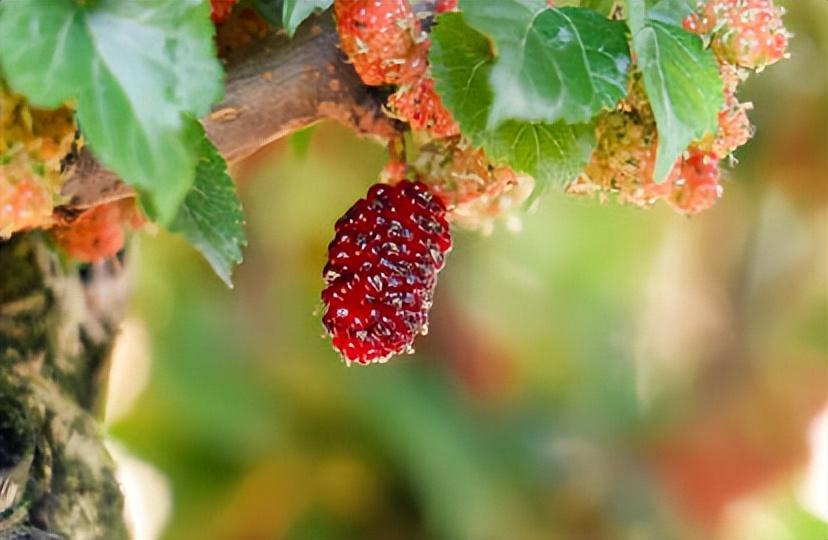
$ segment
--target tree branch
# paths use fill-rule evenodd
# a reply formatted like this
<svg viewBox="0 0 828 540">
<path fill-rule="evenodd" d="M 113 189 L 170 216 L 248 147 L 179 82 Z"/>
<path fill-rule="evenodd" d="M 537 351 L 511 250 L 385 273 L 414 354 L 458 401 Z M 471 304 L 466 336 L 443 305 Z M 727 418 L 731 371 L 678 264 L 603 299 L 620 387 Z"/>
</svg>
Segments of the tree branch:
<svg viewBox="0 0 828 540">
<path fill-rule="evenodd" d="M 324 119 L 335 119 L 361 134 L 386 141 L 400 136 L 403 126 L 383 113 L 385 97 L 378 89 L 365 86 L 339 49 L 338 37 L 331 13 L 327 12 L 305 22 L 292 40 L 282 33 L 272 33 L 232 52 L 226 60 L 226 96 L 202 122 L 210 138 L 229 163 L 238 162 L 271 142 Z M 60 211 L 70 213 L 103 203 L 134 195 L 132 189 L 121 182 L 116 175 L 99 164 L 88 150 L 84 149 L 70 159 L 64 172 L 66 179 L 62 192 L 69 200 Z"/>
</svg>

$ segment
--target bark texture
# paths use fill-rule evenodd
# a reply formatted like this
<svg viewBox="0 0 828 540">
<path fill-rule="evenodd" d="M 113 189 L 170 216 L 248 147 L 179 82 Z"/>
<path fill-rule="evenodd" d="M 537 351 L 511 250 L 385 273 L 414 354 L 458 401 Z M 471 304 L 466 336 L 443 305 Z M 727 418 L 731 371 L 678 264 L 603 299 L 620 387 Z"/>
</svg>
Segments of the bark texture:
<svg viewBox="0 0 828 540">
<path fill-rule="evenodd" d="M 114 474 L 114 466 L 100 436 L 96 413 L 107 371 L 107 358 L 126 303 L 128 283 L 123 264 L 117 259 L 89 266 L 66 266 L 50 248 L 41 233 L 16 234 L 11 240 L 0 244 L 0 539 L 55 538 L 89 539 L 127 537 L 122 517 L 122 498 Z"/>
</svg>

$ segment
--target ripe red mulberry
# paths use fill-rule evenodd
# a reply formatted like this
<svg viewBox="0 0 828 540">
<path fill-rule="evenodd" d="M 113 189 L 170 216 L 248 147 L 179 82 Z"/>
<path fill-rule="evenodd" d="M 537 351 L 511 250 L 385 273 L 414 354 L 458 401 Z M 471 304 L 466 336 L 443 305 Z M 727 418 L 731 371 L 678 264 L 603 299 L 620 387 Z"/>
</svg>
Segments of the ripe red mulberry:
<svg viewBox="0 0 828 540">
<path fill-rule="evenodd" d="M 444 204 L 429 192 L 425 183 L 402 181 L 394 186 L 374 184 L 364 199 L 357 201 L 335 225 L 335 237 L 328 247 L 328 261 L 323 272 L 326 287 L 321 295 L 325 308 L 323 323 L 331 337 L 333 345 L 349 365 L 353 362 L 364 364 L 387 361 L 391 356 L 409 351 L 416 335 L 425 333 L 438 272 L 442 269 L 452 243 Z"/>
</svg>

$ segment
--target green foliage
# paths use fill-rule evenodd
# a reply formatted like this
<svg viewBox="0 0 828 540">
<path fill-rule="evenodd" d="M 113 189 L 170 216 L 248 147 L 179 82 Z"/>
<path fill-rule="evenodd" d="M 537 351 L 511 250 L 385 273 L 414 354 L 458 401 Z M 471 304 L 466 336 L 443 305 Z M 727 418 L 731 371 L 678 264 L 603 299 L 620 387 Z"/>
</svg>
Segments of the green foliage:
<svg viewBox="0 0 828 540">
<path fill-rule="evenodd" d="M 199 125 L 201 136 L 199 145 L 200 155 L 193 187 L 186 196 L 170 229 L 184 236 L 188 242 L 201 252 L 217 274 L 228 286 L 232 288 L 231 275 L 233 266 L 242 262 L 243 258 L 241 248 L 247 243 L 244 227 L 244 217 L 241 204 L 233 181 L 227 172 L 227 167 L 223 158 Z"/>
<path fill-rule="evenodd" d="M 314 134 L 318 126 L 316 125 L 312 125 L 293 133 L 290 137 L 289 142 L 292 150 L 297 157 L 303 158 L 307 157 Z"/>
<path fill-rule="evenodd" d="M 723 88 L 716 61 L 711 51 L 704 49 L 701 39 L 679 27 L 648 18 L 641 29 L 635 34 L 633 42 L 639 68 L 642 72 L 646 91 L 657 123 L 659 139 L 654 175 L 656 182 L 663 181 L 676 160 L 692 141 L 716 131 L 718 113 L 723 104 Z"/>
<path fill-rule="evenodd" d="M 616 0 L 584 0 L 580 3 L 582 7 L 591 9 L 596 11 L 600 13 L 605 16 L 609 16 L 612 12 L 616 4 Z"/>
<path fill-rule="evenodd" d="M 603 109 L 612 108 L 626 93 L 627 70 L 630 62 L 625 23 L 608 19 L 594 10 L 574 7 L 549 9 L 545 0 L 505 0 L 497 2 L 482 2 L 475 0 L 465 0 L 460 3 L 465 19 L 470 26 L 490 37 L 497 53 L 490 77 L 494 97 L 488 120 L 489 127 L 494 127 L 509 119 L 554 123 L 561 120 L 571 123 L 587 122 Z"/>
<path fill-rule="evenodd" d="M 685 18 L 693 12 L 696 4 L 693 0 L 660 0 L 652 6 L 648 13 L 649 19 L 657 20 L 677 26 L 681 26 Z"/>
<path fill-rule="evenodd" d="M 289 35 L 292 36 L 301 23 L 311 15 L 314 11 L 327 9 L 333 4 L 333 0 L 284 0 L 282 8 L 282 21 Z"/>
<path fill-rule="evenodd" d="M 526 121 L 510 120 L 493 129 L 486 127 L 497 94 L 489 83 L 494 62 L 491 58 L 488 39 L 467 24 L 460 13 L 447 13 L 439 17 L 431 36 L 433 41 L 430 53 L 430 60 L 437 90 L 460 126 L 463 133 L 473 144 L 483 147 L 493 160 L 506 162 L 514 168 L 534 176 L 541 186 L 551 182 L 562 183 L 575 178 L 588 161 L 594 144 L 593 128 L 590 124 L 534 123 Z"/>
<path fill-rule="evenodd" d="M 283 0 L 253 0 L 253 5 L 260 15 L 270 24 L 278 28 L 283 27 L 282 12 Z"/>
<path fill-rule="evenodd" d="M 75 103 L 78 121 L 90 146 L 102 163 L 138 189 L 148 216 L 178 231 L 200 250 L 225 282 L 230 283 L 231 268 L 242 259 L 240 248 L 245 244 L 241 207 L 224 162 L 193 118 L 206 114 L 221 92 L 221 67 L 216 58 L 207 3 L 200 0 L 98 0 L 89 2 L 22 0 L 0 4 L 0 69 L 14 90 L 24 93 L 36 106 L 53 107 L 68 101 Z M 433 31 L 430 58 L 437 89 L 465 136 L 494 160 L 535 177 L 541 187 L 551 182 L 562 184 L 576 177 L 587 163 L 595 143 L 592 122 L 597 113 L 613 107 L 625 95 L 630 57 L 627 24 L 606 17 L 616 3 L 612 0 L 587 0 L 579 6 L 549 8 L 544 0 L 506 0 L 495 2 L 460 0 L 463 12 L 440 15 Z M 714 130 L 723 94 L 714 58 L 698 38 L 678 27 L 688 8 L 687 0 L 629 0 L 627 8 L 638 60 L 658 125 L 660 141 L 656 166 L 656 179 L 662 179 L 689 142 Z M 257 0 L 273 17 L 280 18 L 290 35 L 316 10 L 329 8 L 333 0 Z M 299 148 L 308 141 L 301 134 L 295 140 Z"/>
<path fill-rule="evenodd" d="M 91 148 L 104 164 L 141 192 L 143 203 L 150 216 L 162 222 L 169 222 L 193 182 L 199 140 L 185 116 L 207 114 L 210 105 L 222 94 L 221 67 L 215 56 L 208 4 L 199 0 L 100 0 L 82 3 L 69 0 L 18 0 L 0 4 L 0 63 L 4 76 L 13 89 L 24 94 L 36 105 L 52 108 L 70 100 L 76 103 L 78 121 Z"/>
</svg>

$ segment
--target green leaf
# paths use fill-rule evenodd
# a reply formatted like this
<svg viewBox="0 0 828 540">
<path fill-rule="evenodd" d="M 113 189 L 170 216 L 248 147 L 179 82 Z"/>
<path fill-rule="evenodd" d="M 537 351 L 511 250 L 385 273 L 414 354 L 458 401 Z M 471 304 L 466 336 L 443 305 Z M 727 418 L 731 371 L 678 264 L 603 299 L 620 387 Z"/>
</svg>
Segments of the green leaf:
<svg viewBox="0 0 828 540">
<path fill-rule="evenodd" d="M 634 37 L 642 29 L 643 29 L 647 21 L 648 0 L 626 0 L 626 13 L 629 26 Z"/>
<path fill-rule="evenodd" d="M 234 182 L 228 174 L 225 160 L 206 136 L 203 129 L 196 121 L 191 121 L 200 128 L 199 157 L 194 184 L 186 197 L 169 229 L 184 236 L 188 242 L 201 252 L 217 274 L 228 286 L 232 287 L 231 275 L 233 267 L 243 261 L 241 248 L 247 244 L 244 228 L 244 215 Z"/>
<path fill-rule="evenodd" d="M 302 159 L 306 158 L 310 150 L 312 139 L 316 131 L 317 125 L 312 125 L 293 133 L 290 137 L 289 142 L 295 156 Z"/>
<path fill-rule="evenodd" d="M 630 62 L 626 24 L 621 21 L 612 21 L 593 10 L 578 7 L 548 8 L 545 0 L 500 0 L 496 3 L 476 0 L 460 0 L 465 19 L 471 27 L 491 38 L 497 55 L 490 77 L 494 98 L 488 121 L 488 127 L 494 127 L 507 120 L 541 121 L 551 123 L 561 120 L 571 123 L 587 122 L 603 109 L 612 108 L 626 93 L 627 72 Z"/>
<path fill-rule="evenodd" d="M 694 12 L 694 8 L 697 3 L 692 0 L 659 0 L 650 9 L 647 15 L 649 19 L 656 20 L 676 26 L 681 26 L 685 18 Z"/>
<path fill-rule="evenodd" d="M 507 162 L 514 170 L 522 171 L 534 177 L 540 189 L 550 184 L 563 185 L 577 177 L 589 161 L 595 144 L 594 129 L 593 124 L 567 124 L 560 122 L 553 124 L 507 121 L 483 139 L 483 147 L 489 157 L 497 162 Z"/>
<path fill-rule="evenodd" d="M 253 0 L 254 7 L 265 20 L 276 28 L 283 28 L 282 16 L 283 0 Z"/>
<path fill-rule="evenodd" d="M 676 160 L 692 141 L 716 131 L 718 113 L 723 104 L 723 87 L 712 51 L 704 49 L 701 39 L 679 27 L 650 19 L 635 36 L 633 42 L 646 90 L 657 124 L 659 140 L 654 175 L 655 182 L 661 182 L 666 178 Z"/>
<path fill-rule="evenodd" d="M 614 0 L 583 0 L 581 3 L 581 7 L 582 7 L 594 10 L 606 17 L 610 15 L 615 7 L 616 1 Z"/>
<path fill-rule="evenodd" d="M 308 18 L 314 11 L 328 9 L 332 4 L 334 0 L 284 0 L 283 6 L 282 17 L 283 23 L 289 35 L 292 37 L 296 30 L 304 20 Z"/>
<path fill-rule="evenodd" d="M 215 56 L 208 4 L 200 0 L 98 0 L 81 4 L 72 0 L 17 0 L 0 3 L 0 66 L 9 85 L 39 106 L 54 107 L 71 100 L 76 101 L 78 121 L 89 145 L 99 159 L 128 183 L 137 187 L 149 216 L 166 223 L 171 218 L 193 181 L 198 138 L 188 126 L 185 114 L 204 115 L 222 92 L 221 66 Z"/>
<path fill-rule="evenodd" d="M 431 35 L 430 62 L 437 89 L 446 107 L 451 111 L 465 136 L 476 146 L 482 146 L 491 159 L 507 163 L 514 168 L 534 176 L 540 187 L 550 182 L 565 183 L 578 175 L 589 160 L 594 144 L 594 130 L 590 124 L 538 123 L 514 120 L 508 121 L 493 129 L 487 128 L 487 119 L 493 106 L 494 94 L 489 82 L 493 66 L 488 39 L 465 23 L 462 13 L 447 13 L 439 17 Z"/>
</svg>

